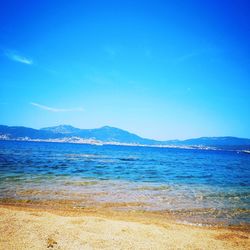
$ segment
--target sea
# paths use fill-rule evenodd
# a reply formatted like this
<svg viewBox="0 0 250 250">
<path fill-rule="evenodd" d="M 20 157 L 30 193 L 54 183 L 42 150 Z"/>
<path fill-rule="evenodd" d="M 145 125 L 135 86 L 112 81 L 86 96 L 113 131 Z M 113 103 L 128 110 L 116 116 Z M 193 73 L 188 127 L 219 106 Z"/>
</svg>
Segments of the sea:
<svg viewBox="0 0 250 250">
<path fill-rule="evenodd" d="M 249 225 L 250 221 L 250 154 L 234 151 L 168 148 L 133 146 L 103 145 L 95 145 L 63 143 L 12 141 L 0 141 L 0 203 L 12 200 L 18 201 L 27 200 L 36 202 L 50 200 L 75 200 L 75 207 L 86 207 L 101 204 L 117 204 L 113 209 L 122 210 L 133 210 L 157 212 L 172 214 L 177 222 L 204 225 Z"/>
</svg>

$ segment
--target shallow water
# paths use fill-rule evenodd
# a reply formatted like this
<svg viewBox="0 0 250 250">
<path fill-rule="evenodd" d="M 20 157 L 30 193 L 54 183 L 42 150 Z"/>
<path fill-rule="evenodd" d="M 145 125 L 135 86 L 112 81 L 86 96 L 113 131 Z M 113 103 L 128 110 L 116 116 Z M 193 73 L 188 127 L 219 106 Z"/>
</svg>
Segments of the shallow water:
<svg viewBox="0 0 250 250">
<path fill-rule="evenodd" d="M 223 151 L 159 148 L 143 147 L 82 145 L 76 144 L 0 141 L 0 198 L 41 200 L 56 199 L 73 199 L 78 201 L 78 206 L 85 206 L 91 203 L 120 202 L 127 202 L 133 205 L 116 209 L 163 210 L 170 211 L 177 216 L 179 220 L 198 223 L 204 223 L 245 224 L 250 222 L 250 155 L 235 152 Z"/>
</svg>

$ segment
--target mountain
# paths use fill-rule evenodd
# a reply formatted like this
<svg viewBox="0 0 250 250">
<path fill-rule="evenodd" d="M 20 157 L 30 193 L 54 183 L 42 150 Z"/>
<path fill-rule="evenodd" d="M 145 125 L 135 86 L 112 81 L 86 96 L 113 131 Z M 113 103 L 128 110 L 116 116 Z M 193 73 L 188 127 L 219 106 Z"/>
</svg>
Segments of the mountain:
<svg viewBox="0 0 250 250">
<path fill-rule="evenodd" d="M 77 133 L 77 132 L 81 131 L 81 129 L 73 127 L 74 126 L 68 125 L 60 125 L 58 126 L 50 127 L 42 128 L 41 130 L 45 131 L 49 131 L 54 133 L 69 134 Z"/>
<path fill-rule="evenodd" d="M 15 139 L 19 138 L 28 137 L 32 139 L 44 139 L 53 138 L 51 139 L 57 138 L 61 138 L 62 136 L 62 134 L 50 132 L 51 131 L 33 129 L 31 128 L 16 126 L 11 126 L 13 127 L 8 126 L 0 125 L 0 136 L 6 136 L 11 139 Z"/>
<path fill-rule="evenodd" d="M 137 135 L 121 129 L 113 127 L 107 126 L 95 129 L 81 129 L 68 125 L 61 125 L 52 127 L 48 127 L 40 129 L 35 129 L 24 127 L 12 126 L 14 127 L 8 126 L 0 125 L 0 139 L 22 140 L 35 139 L 40 140 L 58 139 L 68 141 L 73 140 L 90 140 L 99 141 L 107 143 L 117 143 L 136 144 L 153 145 L 176 146 L 184 146 L 207 147 L 213 147 L 227 149 L 250 149 L 250 139 L 241 138 L 233 137 L 204 137 L 192 139 L 182 140 L 176 140 L 160 141 L 143 138 Z"/>
<path fill-rule="evenodd" d="M 87 139 L 93 139 L 106 142 L 132 143 L 147 144 L 156 144 L 157 141 L 152 140 L 143 138 L 129 132 L 121 129 L 108 126 L 100 127 L 102 128 L 92 129 L 80 129 L 67 125 L 60 125 L 60 126 L 45 128 L 41 129 L 41 131 L 46 131 L 67 134 L 67 136 L 74 136 Z"/>
<path fill-rule="evenodd" d="M 75 128 L 69 125 L 61 125 L 53 127 L 49 127 L 40 129 L 35 129 L 23 127 L 12 127 L 8 126 L 0 125 L 0 138 L 18 139 L 26 137 L 32 139 L 51 139 L 64 138 L 77 137 L 85 139 L 91 139 L 104 142 L 130 143 L 141 144 L 148 144 L 146 145 L 155 144 L 160 144 L 157 141 L 143 138 L 136 135 L 128 132 L 124 130 L 112 127 L 106 126 L 100 128 L 94 129 L 83 129 Z"/>
</svg>

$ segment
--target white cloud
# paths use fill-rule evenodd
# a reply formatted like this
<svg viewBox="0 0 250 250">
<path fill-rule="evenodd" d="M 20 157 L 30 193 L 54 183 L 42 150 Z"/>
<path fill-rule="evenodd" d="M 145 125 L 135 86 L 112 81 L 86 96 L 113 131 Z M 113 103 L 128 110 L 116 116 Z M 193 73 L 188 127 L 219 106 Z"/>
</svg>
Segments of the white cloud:
<svg viewBox="0 0 250 250">
<path fill-rule="evenodd" d="M 6 51 L 5 54 L 9 59 L 17 62 L 29 65 L 33 64 L 33 63 L 32 59 L 26 57 L 21 55 L 18 53 L 14 51 Z"/>
<path fill-rule="evenodd" d="M 82 112 L 83 110 L 84 109 L 80 107 L 80 108 L 65 109 L 59 108 L 55 108 L 40 104 L 32 102 L 30 104 L 41 109 L 46 110 L 52 112 Z"/>
<path fill-rule="evenodd" d="M 192 52 L 185 54 L 174 59 L 174 63 L 176 64 L 180 63 L 194 59 L 199 59 L 199 57 L 204 56 L 210 56 L 215 54 L 220 51 L 213 48 L 207 47 L 205 48 L 196 50 Z"/>
</svg>

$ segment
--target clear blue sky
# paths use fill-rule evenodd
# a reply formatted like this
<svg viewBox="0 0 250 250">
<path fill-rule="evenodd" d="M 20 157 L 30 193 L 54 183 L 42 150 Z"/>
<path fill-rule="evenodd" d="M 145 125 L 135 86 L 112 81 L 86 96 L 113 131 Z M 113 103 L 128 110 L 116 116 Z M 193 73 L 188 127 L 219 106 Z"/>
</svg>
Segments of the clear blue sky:
<svg viewBox="0 0 250 250">
<path fill-rule="evenodd" d="M 159 1 L 155 0 L 149 1 L 66 1 L 58 0 L 22 1 L 2 0 L 0 4 L 0 124 L 27 126 L 37 128 L 61 124 L 69 124 L 82 128 L 92 128 L 108 125 L 125 129 L 145 137 L 160 139 L 188 138 L 203 136 L 222 136 L 229 135 L 250 138 L 250 21 L 249 13 L 250 1 L 191 1 Z"/>
</svg>

